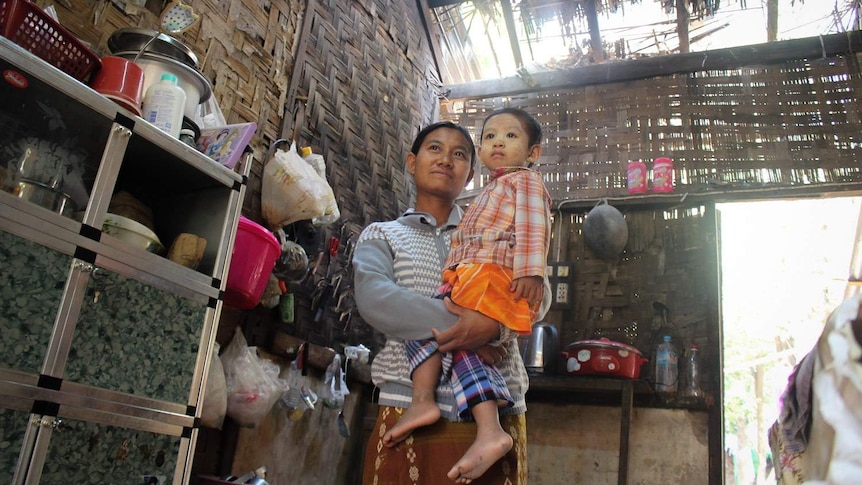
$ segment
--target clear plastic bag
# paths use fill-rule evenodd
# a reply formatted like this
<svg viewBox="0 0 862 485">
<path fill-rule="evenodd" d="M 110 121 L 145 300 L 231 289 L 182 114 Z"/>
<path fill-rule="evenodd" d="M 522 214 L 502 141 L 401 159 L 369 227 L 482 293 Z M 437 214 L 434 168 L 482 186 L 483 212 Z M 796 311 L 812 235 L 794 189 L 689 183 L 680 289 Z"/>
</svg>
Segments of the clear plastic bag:
<svg viewBox="0 0 862 485">
<path fill-rule="evenodd" d="M 202 426 L 218 429 L 221 429 L 227 409 L 227 387 L 224 369 L 221 360 L 218 356 L 219 350 L 219 344 L 216 342 L 211 358 L 207 379 L 206 391 L 203 400 L 200 422 Z"/>
<path fill-rule="evenodd" d="M 266 163 L 262 177 L 261 197 L 262 201 L 262 215 L 273 231 L 297 221 L 317 218 L 325 215 L 330 200 L 334 200 L 334 194 L 328 183 L 318 175 L 314 168 L 297 153 L 295 143 L 292 143 L 290 149 L 286 151 L 278 149 Z"/>
<path fill-rule="evenodd" d="M 227 414 L 241 426 L 254 427 L 261 421 L 287 389 L 284 382 L 278 378 L 280 369 L 278 365 L 257 355 L 255 348 L 248 346 L 240 328 L 237 327 L 234 337 L 221 357 L 224 369 L 228 396 L 227 405 Z"/>
</svg>

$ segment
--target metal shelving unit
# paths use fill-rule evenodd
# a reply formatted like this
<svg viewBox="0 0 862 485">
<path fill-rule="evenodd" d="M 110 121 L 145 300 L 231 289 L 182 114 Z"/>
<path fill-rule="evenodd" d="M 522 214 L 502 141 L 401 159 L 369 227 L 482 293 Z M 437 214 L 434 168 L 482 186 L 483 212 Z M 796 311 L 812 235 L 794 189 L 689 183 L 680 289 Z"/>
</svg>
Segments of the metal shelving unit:
<svg viewBox="0 0 862 485">
<path fill-rule="evenodd" d="M 0 481 L 14 484 L 89 483 L 98 475 L 98 483 L 143 483 L 143 476 L 163 477 L 165 483 L 189 483 L 202 399 L 250 163 L 244 162 L 237 174 L 175 139 L 4 38 L 0 39 L 0 140 L 0 155 L 33 143 L 75 152 L 83 161 L 81 179 L 88 195 L 77 221 L 0 190 L 0 282 L 0 356 L 0 444 Z M 102 232 L 112 194 L 129 188 L 145 196 L 154 215 L 155 232 L 167 247 L 181 233 L 193 233 L 208 240 L 199 268 L 192 270 Z"/>
</svg>

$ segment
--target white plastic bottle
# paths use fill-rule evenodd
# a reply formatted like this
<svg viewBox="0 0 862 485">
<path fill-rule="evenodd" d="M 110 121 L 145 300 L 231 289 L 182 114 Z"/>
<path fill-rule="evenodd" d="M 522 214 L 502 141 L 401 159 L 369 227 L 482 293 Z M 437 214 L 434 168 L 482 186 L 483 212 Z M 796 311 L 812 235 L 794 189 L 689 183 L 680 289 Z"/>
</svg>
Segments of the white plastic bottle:
<svg viewBox="0 0 862 485">
<path fill-rule="evenodd" d="M 182 88 L 178 86 L 178 79 L 175 75 L 168 73 L 163 73 L 159 82 L 149 86 L 143 101 L 143 118 L 175 138 L 179 138 L 183 117 L 186 95 Z"/>
<path fill-rule="evenodd" d="M 323 180 L 327 182 L 325 160 L 322 155 L 313 153 L 311 147 L 302 147 L 300 153 L 303 159 L 313 167 L 315 171 Z M 333 197 L 327 204 L 326 210 L 324 215 L 320 217 L 312 219 L 313 224 L 318 226 L 330 224 L 340 219 L 340 211 L 338 207 L 337 202 Z"/>
<path fill-rule="evenodd" d="M 656 391 L 661 394 L 675 394 L 678 389 L 678 354 L 673 344 L 669 335 L 665 335 L 661 344 L 657 347 L 656 358 Z"/>
</svg>

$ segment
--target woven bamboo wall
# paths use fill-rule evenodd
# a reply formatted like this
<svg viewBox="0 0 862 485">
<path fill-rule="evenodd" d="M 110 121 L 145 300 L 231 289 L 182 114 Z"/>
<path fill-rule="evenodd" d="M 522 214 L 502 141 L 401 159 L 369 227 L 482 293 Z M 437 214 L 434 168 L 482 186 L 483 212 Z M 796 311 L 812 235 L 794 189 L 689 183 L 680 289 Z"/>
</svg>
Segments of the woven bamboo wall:
<svg viewBox="0 0 862 485">
<path fill-rule="evenodd" d="M 862 179 L 860 171 L 860 98 L 862 87 L 859 65 L 855 56 L 800 60 L 778 64 L 682 74 L 507 97 L 472 100 L 447 100 L 441 103 L 441 117 L 469 126 L 477 135 L 486 112 L 502 106 L 523 107 L 536 117 L 545 131 L 545 146 L 539 167 L 555 201 L 626 195 L 626 168 L 629 161 L 650 162 L 659 155 L 673 158 L 678 192 L 700 192 L 822 184 L 859 183 Z"/>
<path fill-rule="evenodd" d="M 257 122 L 258 128 L 249 145 L 254 149 L 255 157 L 243 211 L 257 220 L 260 214 L 260 175 L 262 171 L 262 159 L 268 147 L 278 138 L 284 122 L 284 108 L 298 42 L 298 31 L 305 6 L 304 0 L 271 0 L 266 2 L 217 0 L 186 0 L 200 17 L 200 21 L 187 31 L 174 36 L 193 50 L 199 58 L 201 71 L 213 83 L 213 94 L 228 123 Z M 148 8 L 136 6 L 140 1 L 112 1 L 62 0 L 58 2 L 39 0 L 38 5 L 54 4 L 62 24 L 77 36 L 89 43 L 101 55 L 110 55 L 106 41 L 115 30 L 126 27 L 157 28 L 159 24 L 158 15 L 168 2 L 161 0 L 146 1 Z"/>
<path fill-rule="evenodd" d="M 415 2 L 314 0 L 309 3 L 307 31 L 303 33 L 303 47 L 296 66 L 298 81 L 294 103 L 287 106 L 288 113 L 296 120 L 286 126 L 286 131 L 324 155 L 327 161 L 327 175 L 336 195 L 343 219 L 363 226 L 373 221 L 391 219 L 405 209 L 410 197 L 404 166 L 406 155 L 413 138 L 420 128 L 432 121 L 436 100 L 433 77 L 433 62 Z"/>
<path fill-rule="evenodd" d="M 214 95 L 228 123 L 253 121 L 258 123 L 258 131 L 251 143 L 260 157 L 272 141 L 276 139 L 282 125 L 283 109 L 292 68 L 297 29 L 304 2 L 297 0 L 275 0 L 266 2 L 215 0 L 187 0 L 188 4 L 202 17 L 189 31 L 173 35 L 191 48 L 199 57 L 202 72 L 212 81 Z M 163 6 L 162 2 L 153 2 L 155 12 L 133 5 L 138 2 L 111 1 L 62 0 L 58 2 L 37 1 L 42 7 L 52 3 L 56 7 L 61 23 L 76 35 L 88 42 L 101 55 L 110 55 L 106 41 L 116 29 L 127 27 L 158 28 L 158 14 Z"/>
<path fill-rule="evenodd" d="M 341 222 L 318 229 L 318 248 L 324 251 L 333 236 L 341 241 L 335 258 L 323 260 L 323 266 L 331 275 L 343 274 L 342 289 L 352 287 L 352 271 L 348 264 L 348 242 L 369 222 L 393 219 L 407 208 L 412 196 L 412 189 L 405 168 L 405 160 L 413 138 L 420 128 L 432 121 L 437 103 L 431 55 L 415 2 L 312 0 L 308 5 L 299 44 L 290 97 L 287 102 L 284 138 L 292 138 L 325 156 L 328 180 L 334 191 L 341 214 Z M 341 315 L 330 308 L 320 321 L 314 321 L 307 296 L 314 290 L 305 283 L 297 296 L 296 323 L 285 326 L 287 333 L 321 345 L 338 348 L 339 343 L 364 344 L 376 350 L 384 341 L 383 336 L 364 323 L 353 311 L 350 322 L 338 320 Z"/>
</svg>

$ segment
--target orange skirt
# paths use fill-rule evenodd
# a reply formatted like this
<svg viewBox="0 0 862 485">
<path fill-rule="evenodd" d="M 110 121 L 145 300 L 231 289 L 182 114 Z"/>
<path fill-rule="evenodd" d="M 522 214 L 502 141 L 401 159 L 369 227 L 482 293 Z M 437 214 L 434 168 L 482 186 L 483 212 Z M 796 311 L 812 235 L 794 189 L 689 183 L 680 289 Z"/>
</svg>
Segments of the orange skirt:
<svg viewBox="0 0 862 485">
<path fill-rule="evenodd" d="M 446 269 L 443 274 L 443 284 L 451 287 L 451 300 L 460 306 L 477 311 L 499 322 L 505 326 L 521 334 L 530 334 L 533 322 L 537 315 L 539 305 L 530 305 L 526 299 L 515 300 L 510 289 L 513 280 L 511 269 L 495 264 L 459 264 L 454 268 Z"/>
<path fill-rule="evenodd" d="M 417 429 L 406 440 L 391 448 L 383 445 L 382 438 L 387 430 L 393 426 L 407 409 L 380 405 L 376 422 L 366 446 L 362 484 L 367 485 L 432 485 L 453 483 L 446 475 L 453 465 L 464 455 L 476 437 L 476 425 L 472 422 L 453 423 L 441 418 L 435 424 Z M 510 452 L 493 465 L 479 478 L 472 481 L 472 485 L 527 485 L 527 435 L 525 414 L 501 416 L 501 426 L 513 437 L 514 445 Z"/>
</svg>

